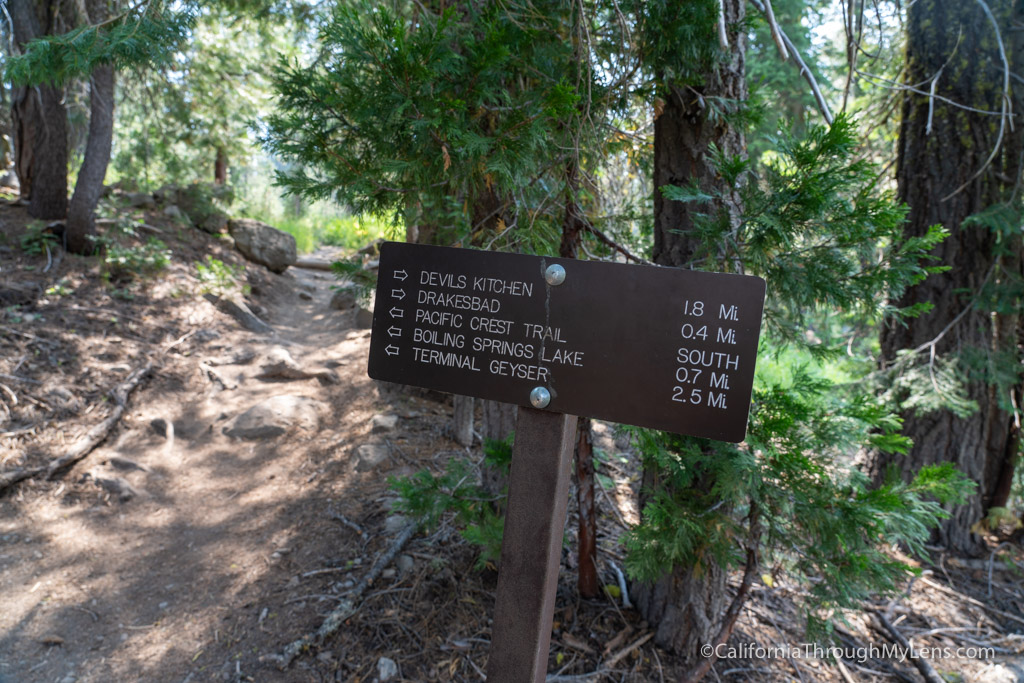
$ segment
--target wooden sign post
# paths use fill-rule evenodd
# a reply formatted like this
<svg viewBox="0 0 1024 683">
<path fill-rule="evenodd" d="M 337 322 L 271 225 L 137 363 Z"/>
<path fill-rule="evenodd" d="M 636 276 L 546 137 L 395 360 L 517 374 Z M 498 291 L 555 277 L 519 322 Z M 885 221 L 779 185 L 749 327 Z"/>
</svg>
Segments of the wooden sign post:
<svg viewBox="0 0 1024 683">
<path fill-rule="evenodd" d="M 488 674 L 491 683 L 538 683 L 545 680 L 577 414 L 726 441 L 740 442 L 745 435 L 766 283 L 757 277 L 395 243 L 382 245 L 367 373 L 373 378 L 520 405 L 513 452 Z"/>
<path fill-rule="evenodd" d="M 521 683 L 525 681 L 543 681 L 546 677 L 550 639 L 568 496 L 571 462 L 577 422 L 577 417 L 520 407 L 514 442 L 491 643 L 486 679 L 491 683 Z"/>
</svg>

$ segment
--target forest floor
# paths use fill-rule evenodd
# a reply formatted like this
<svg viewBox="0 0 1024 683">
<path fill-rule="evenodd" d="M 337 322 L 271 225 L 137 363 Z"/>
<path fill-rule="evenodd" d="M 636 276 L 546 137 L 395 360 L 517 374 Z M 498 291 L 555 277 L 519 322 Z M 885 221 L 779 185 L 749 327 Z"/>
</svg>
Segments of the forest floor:
<svg viewBox="0 0 1024 683">
<path fill-rule="evenodd" d="M 67 452 L 117 408 L 109 393 L 138 368 L 153 367 L 127 399 L 127 408 L 99 446 L 70 468 L 21 482 L 0 493 L 0 681 L 6 683 L 112 681 L 480 681 L 486 668 L 497 575 L 472 569 L 477 555 L 448 520 L 417 535 L 391 554 L 409 521 L 392 510 L 397 497 L 387 480 L 426 468 L 439 473 L 451 456 L 480 460 L 480 447 L 462 448 L 445 436 L 451 401 L 442 395 L 379 385 L 365 376 L 370 331 L 357 326 L 356 311 L 330 309 L 333 276 L 293 267 L 280 276 L 241 259 L 228 242 L 153 214 L 141 215 L 172 252 L 171 265 L 148 279 L 125 285 L 104 280 L 98 258 L 23 253 L 19 242 L 28 220 L 22 207 L 0 202 L 0 476 L 19 468 L 43 466 Z M 794 599 L 801 591 L 781 575 L 757 581 L 728 645 L 733 655 L 718 661 L 707 681 L 830 681 L 921 680 L 915 665 L 881 649 L 892 647 L 879 613 L 917 648 L 950 648 L 927 655 L 945 681 L 1024 681 L 1024 594 L 1020 587 L 1022 549 L 1003 544 L 987 559 L 964 561 L 936 556 L 903 595 L 836 618 L 837 640 L 847 655 L 831 662 L 802 650 L 804 622 Z M 548 670 L 557 681 L 676 681 L 685 672 L 679 659 L 654 646 L 647 623 L 618 599 L 582 600 L 575 594 L 574 514 L 571 503 Z M 615 585 L 614 565 L 622 566 L 621 532 L 636 519 L 637 457 L 610 424 L 595 423 L 602 580 Z M 245 264 L 252 309 L 273 328 L 268 334 L 249 333 L 201 296 L 195 263 L 210 255 L 228 264 Z M 238 439 L 239 416 L 264 400 L 283 396 L 295 407 L 289 429 Z M 282 670 L 279 657 L 288 645 L 314 632 L 347 596 L 355 608 L 322 647 L 309 647 Z M 261 376 L 284 350 L 309 376 L 297 379 Z M 374 579 L 358 597 L 351 592 L 373 571 Z M 961 647 L 993 647 L 990 652 L 955 653 Z M 385 567 L 371 570 L 384 555 L 395 555 Z"/>
</svg>

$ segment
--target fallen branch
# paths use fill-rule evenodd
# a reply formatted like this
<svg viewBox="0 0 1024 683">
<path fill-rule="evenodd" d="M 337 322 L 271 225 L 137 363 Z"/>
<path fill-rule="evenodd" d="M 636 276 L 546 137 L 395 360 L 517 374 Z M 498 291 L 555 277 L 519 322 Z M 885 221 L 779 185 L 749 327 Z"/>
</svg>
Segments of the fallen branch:
<svg viewBox="0 0 1024 683">
<path fill-rule="evenodd" d="M 275 661 L 281 670 L 285 669 L 302 653 L 314 647 L 320 647 L 324 641 L 338 631 L 344 622 L 357 612 L 360 605 L 362 595 L 366 590 L 409 541 L 418 529 L 418 525 L 414 523 L 406 527 L 379 558 L 367 574 L 326 618 L 315 633 L 306 635 L 288 645 L 280 655 L 268 655 L 266 659 Z"/>
<path fill-rule="evenodd" d="M 37 467 L 33 468 L 17 468 L 0 474 L 0 495 L 8 488 L 20 482 L 30 478 L 34 478 L 45 471 L 45 467 Z"/>
<path fill-rule="evenodd" d="M 898 643 L 904 650 L 911 661 L 921 674 L 927 683 L 944 683 L 944 679 L 938 675 L 935 670 L 927 660 L 916 655 L 909 642 L 898 630 L 881 611 L 875 611 L 874 615 L 882 625 L 892 640 Z"/>
<path fill-rule="evenodd" d="M 50 462 L 46 469 L 48 479 L 54 478 L 58 472 L 80 461 L 105 440 L 110 431 L 119 420 L 126 408 L 128 397 L 150 373 L 153 368 L 153 362 L 149 361 L 142 367 L 135 370 L 120 384 L 115 387 L 110 394 L 115 403 L 115 407 L 110 416 L 94 427 L 76 442 L 74 446 L 65 455 Z"/>
<path fill-rule="evenodd" d="M 980 601 L 958 592 L 944 585 L 931 580 L 926 577 L 921 577 L 921 581 L 927 585 L 950 595 L 970 604 L 981 608 L 990 613 L 1024 624 L 1024 618 L 988 605 Z"/>
<path fill-rule="evenodd" d="M 332 270 L 332 262 L 320 259 L 304 258 L 298 258 L 292 267 L 331 272 Z"/>
<path fill-rule="evenodd" d="M 244 328 L 252 332 L 264 334 L 268 334 L 273 332 L 273 328 L 261 320 L 254 314 L 243 304 L 208 293 L 203 295 L 205 299 L 215 306 L 218 310 L 231 316 Z"/>
<path fill-rule="evenodd" d="M 127 400 L 131 393 L 152 370 L 154 364 L 150 360 L 146 365 L 133 371 L 126 379 L 112 390 L 110 395 L 114 402 L 114 409 L 110 415 L 79 439 L 66 454 L 53 460 L 46 467 L 20 468 L 0 474 L 0 493 L 19 482 L 45 474 L 47 479 L 52 479 L 62 470 L 80 461 L 105 440 L 111 430 L 125 412 Z"/>
<path fill-rule="evenodd" d="M 654 637 L 654 632 L 649 632 L 615 654 L 606 661 L 602 663 L 602 668 L 612 669 L 619 661 Z"/>
</svg>

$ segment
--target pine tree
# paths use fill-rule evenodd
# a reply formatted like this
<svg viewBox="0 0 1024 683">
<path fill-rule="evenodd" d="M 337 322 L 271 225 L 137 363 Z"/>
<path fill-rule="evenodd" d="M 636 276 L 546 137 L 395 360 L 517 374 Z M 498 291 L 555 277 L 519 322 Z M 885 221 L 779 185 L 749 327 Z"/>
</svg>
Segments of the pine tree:
<svg viewBox="0 0 1024 683">
<path fill-rule="evenodd" d="M 942 525 L 938 539 L 953 552 L 976 553 L 982 545 L 977 526 L 991 508 L 1006 505 L 1020 441 L 1018 416 L 1022 391 L 1020 343 L 1022 253 L 1020 183 L 1024 128 L 1009 121 L 1012 112 L 1021 111 L 1021 88 L 1011 77 L 1023 61 L 1021 41 L 1012 36 L 1022 17 L 1020 3 L 1007 0 L 987 3 L 921 0 L 908 6 L 905 80 L 897 164 L 898 197 L 910 206 L 905 234 L 912 237 L 923 235 L 936 224 L 945 227 L 951 234 L 932 254 L 946 269 L 909 290 L 896 304 L 921 310 L 920 317 L 887 325 L 881 335 L 883 358 L 902 378 L 917 377 L 919 391 L 933 394 L 927 403 L 905 404 L 903 432 L 915 442 L 907 457 L 879 454 L 872 463 L 876 482 L 896 475 L 906 480 L 925 464 L 952 463 L 978 484 L 978 491 Z M 936 380 L 951 368 L 966 378 L 962 397 Z M 893 392 L 899 400 L 910 397 L 897 383 Z"/>
<path fill-rule="evenodd" d="M 705 675 L 711 662 L 698 663 L 699 646 L 726 639 L 760 566 L 786 566 L 790 578 L 814 586 L 804 606 L 814 636 L 829 625 L 819 617 L 835 606 L 851 606 L 870 592 L 890 590 L 907 567 L 887 557 L 881 542 L 900 538 L 919 550 L 929 528 L 944 512 L 926 496 L 954 500 L 964 482 L 949 466 L 924 470 L 911 484 L 892 482 L 874 491 L 865 477 L 836 459 L 867 442 L 886 452 L 904 451 L 909 442 L 895 435 L 900 421 L 875 403 L 869 389 L 838 390 L 814 366 L 832 353 L 827 344 L 808 342 L 808 326 L 829 327 L 825 311 L 837 310 L 872 320 L 884 306 L 885 296 L 896 296 L 931 272 L 921 259 L 943 236 L 936 230 L 904 240 L 900 230 L 903 209 L 875 186 L 877 170 L 853 158 L 857 148 L 851 120 L 840 116 L 830 128 L 812 127 L 803 139 L 777 138 L 772 144 L 775 159 L 757 173 L 745 156 L 744 127 L 749 120 L 743 71 L 742 3 L 724 2 L 725 41 L 721 40 L 713 1 L 706 6 L 644 4 L 645 56 L 655 78 L 655 259 L 671 266 L 757 274 L 769 281 L 765 324 L 747 440 L 739 446 L 633 429 L 644 458 L 643 522 L 629 533 L 627 566 L 639 582 L 639 604 L 662 646 L 677 651 L 693 665 L 691 681 Z M 736 597 L 726 600 L 727 570 L 738 565 L 744 570 Z"/>
<path fill-rule="evenodd" d="M 720 54 L 718 44 L 718 2 L 712 1 L 681 5 L 674 3 L 650 3 L 642 20 L 648 42 L 647 62 L 657 82 L 654 121 L 654 262 L 671 267 L 692 267 L 701 245 L 695 234 L 695 214 L 710 208 L 673 200 L 660 189 L 666 186 L 697 186 L 719 198 L 710 210 L 737 218 L 740 212 L 733 189 L 728 187 L 712 160 L 715 149 L 730 157 L 746 154 L 743 131 L 725 115 L 747 99 L 744 65 L 746 34 L 732 29 Z M 721 627 L 726 608 L 726 572 L 721 563 L 710 557 L 699 563 L 678 563 L 652 583 L 641 582 L 636 590 L 638 609 L 648 622 L 656 625 L 656 643 L 667 649 L 676 651 L 689 661 L 696 661 L 701 646 L 711 642 Z M 640 503 L 642 509 L 672 488 L 659 467 L 646 467 Z M 744 21 L 744 1 L 724 0 L 722 21 L 726 27 L 734 27 Z M 697 489 L 709 492 L 715 487 L 712 477 L 693 483 Z M 711 497 L 710 506 L 722 504 Z"/>
<path fill-rule="evenodd" d="M 97 0 L 70 6 L 15 0 L 11 4 L 12 15 L 23 53 L 7 61 L 5 77 L 29 92 L 38 92 L 39 106 L 31 105 L 31 93 L 15 102 L 16 133 L 19 159 L 17 166 L 23 192 L 32 192 L 29 213 L 35 217 L 66 218 L 66 243 L 69 250 L 80 254 L 93 251 L 94 213 L 110 156 L 113 127 L 115 69 L 119 66 L 152 64 L 169 56 L 169 48 L 182 39 L 192 16 L 188 8 L 169 14 L 157 3 L 134 5 L 110 16 L 108 3 Z M 66 115 L 59 99 L 64 85 L 72 78 L 87 78 L 90 82 L 90 117 L 89 136 L 71 204 L 67 203 L 67 166 Z"/>
<path fill-rule="evenodd" d="M 41 219 L 63 219 L 67 210 L 67 180 L 66 113 L 64 108 L 62 88 L 52 83 L 42 83 L 34 88 L 23 84 L 14 88 L 12 97 L 13 141 L 15 152 L 15 169 L 19 178 L 21 195 L 29 199 L 29 215 Z M 21 51 L 31 42 L 54 31 L 59 16 L 54 3 L 28 0 L 12 0 L 8 7 L 12 20 L 14 42 Z"/>
</svg>

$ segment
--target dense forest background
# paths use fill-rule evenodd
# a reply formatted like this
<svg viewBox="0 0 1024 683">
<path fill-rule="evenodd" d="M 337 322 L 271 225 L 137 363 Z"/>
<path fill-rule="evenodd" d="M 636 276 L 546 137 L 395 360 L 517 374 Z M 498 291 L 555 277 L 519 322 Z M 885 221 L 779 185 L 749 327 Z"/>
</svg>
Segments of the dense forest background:
<svg viewBox="0 0 1024 683">
<path fill-rule="evenodd" d="M 1023 110 L 1024 6 L 1012 0 L 898 2 L 751 0 L 410 3 L 226 1 L 211 2 L 8 0 L 3 17 L 2 164 L 40 228 L 57 220 L 67 252 L 89 255 L 111 245 L 104 222 L 112 186 L 125 195 L 186 187 L 203 201 L 289 231 L 305 252 L 325 244 L 357 249 L 381 237 L 425 243 L 759 275 L 769 284 L 747 440 L 737 445 L 625 427 L 642 455 L 641 519 L 623 539 L 635 601 L 659 646 L 681 658 L 696 681 L 712 666 L 699 646 L 728 640 L 752 584 L 784 576 L 802 586 L 799 607 L 812 638 L 832 637 L 834 613 L 904 586 L 916 558 L 932 552 L 987 558 L 1017 540 L 1022 506 L 1020 415 L 1024 354 Z M 491 462 L 469 493 L 442 475 L 412 477 L 399 486 L 408 511 L 429 523 L 453 509 L 486 553 L 493 550 L 501 505 L 467 508 L 474 495 L 500 497 L 505 475 Z M 486 404 L 484 436 L 496 444 L 511 430 L 507 408 Z M 590 598 L 599 590 L 581 571 L 580 591 Z M 456 398 L 455 434 L 467 405 Z M 352 275 L 355 261 L 336 268 Z"/>
</svg>

